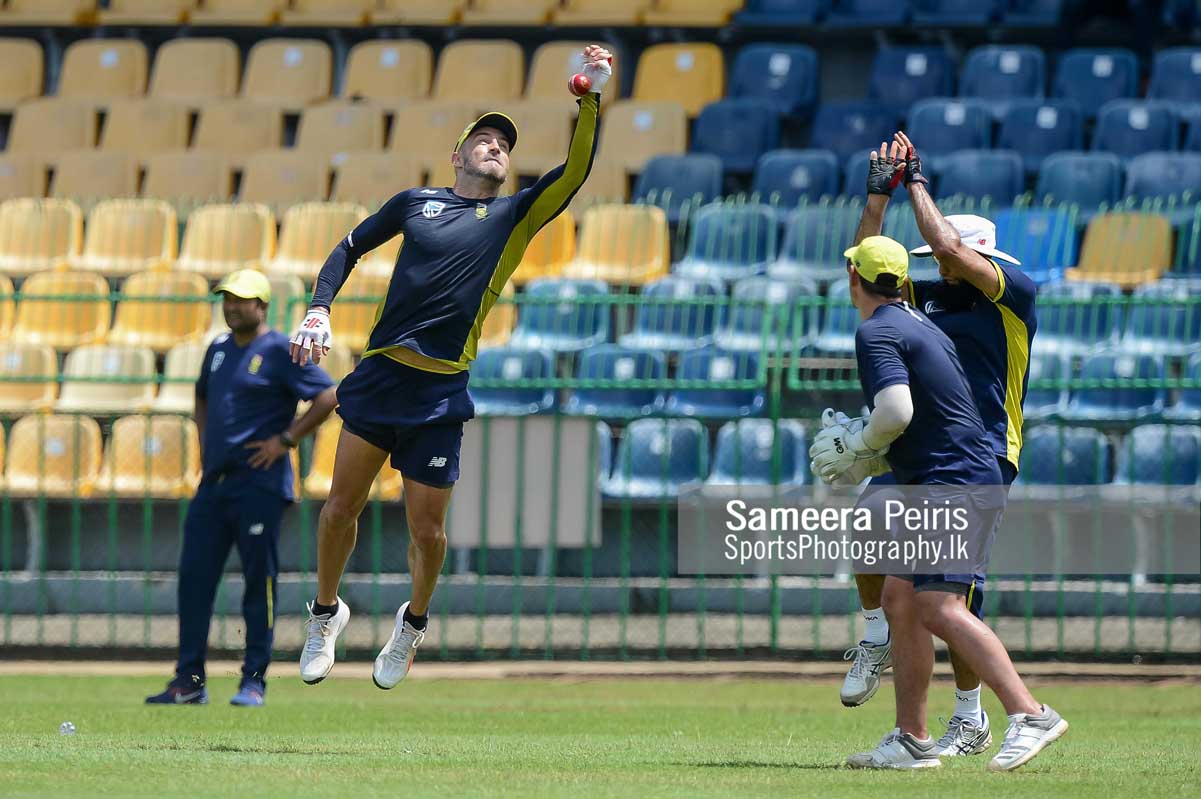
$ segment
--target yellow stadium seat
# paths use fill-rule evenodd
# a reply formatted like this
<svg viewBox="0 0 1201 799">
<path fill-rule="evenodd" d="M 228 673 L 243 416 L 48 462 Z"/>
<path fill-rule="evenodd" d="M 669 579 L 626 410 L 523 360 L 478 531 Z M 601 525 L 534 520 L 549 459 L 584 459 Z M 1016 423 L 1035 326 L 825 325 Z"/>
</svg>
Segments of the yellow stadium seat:
<svg viewBox="0 0 1201 799">
<path fill-rule="evenodd" d="M 492 308 L 483 323 L 476 350 L 505 345 L 509 340 L 516 323 L 516 307 L 512 301 L 515 295 L 514 285 L 510 282 L 505 285 L 496 304 Z"/>
<path fill-rule="evenodd" d="M 261 41 L 251 47 L 241 90 L 242 97 L 280 104 L 286 108 L 297 109 L 330 96 L 332 65 L 332 54 L 328 45 L 316 40 L 275 38 Z"/>
<path fill-rule="evenodd" d="M 679 103 L 671 101 L 659 102 L 620 101 L 614 103 L 605 116 L 598 157 L 617 164 L 629 172 L 639 172 L 650 157 L 665 154 L 680 154 L 686 150 L 688 123 L 684 109 Z"/>
<path fill-rule="evenodd" d="M 155 394 L 155 361 L 153 352 L 148 348 L 101 345 L 82 345 L 68 353 L 64 363 L 61 391 L 56 407 L 57 412 L 76 412 L 98 414 L 123 413 L 147 410 L 151 407 Z"/>
<path fill-rule="evenodd" d="M 179 38 L 167 41 L 157 50 L 150 79 L 149 96 L 193 105 L 232 98 L 236 95 L 240 76 L 240 52 L 232 41 L 222 38 Z M 196 64 L 204 64 L 204 69 L 197 69 Z"/>
<path fill-rule="evenodd" d="M 141 156 L 149 153 L 187 148 L 190 126 L 190 114 L 186 106 L 171 101 L 139 99 L 133 100 L 114 101 L 109 107 L 100 140 L 100 149 L 135 153 Z"/>
<path fill-rule="evenodd" d="M 95 20 L 97 0 L 8 0 L 7 8 L 0 12 L 0 25 L 23 26 L 56 26 L 89 25 Z"/>
<path fill-rule="evenodd" d="M 109 344 L 126 346 L 147 347 L 158 352 L 165 352 L 182 341 L 203 335 L 210 323 L 210 301 L 207 279 L 193 273 L 169 272 L 145 272 L 132 275 L 123 282 L 111 330 L 107 338 Z"/>
<path fill-rule="evenodd" d="M 275 255 L 276 231 L 275 218 L 266 206 L 251 204 L 221 204 L 204 206 L 194 211 L 188 218 L 180 255 L 175 267 L 179 271 L 194 272 L 212 280 L 219 279 L 238 269 L 250 268 L 262 270 L 266 262 Z"/>
<path fill-rule="evenodd" d="M 104 25 L 180 25 L 187 21 L 189 12 L 197 3 L 193 0 L 109 0 L 108 8 L 99 10 L 98 23 Z"/>
<path fill-rule="evenodd" d="M 18 415 L 49 410 L 55 404 L 57 392 L 58 362 L 54 349 L 46 345 L 9 342 L 0 358 L 0 414 Z"/>
<path fill-rule="evenodd" d="M 55 97 L 31 100 L 18 106 L 13 115 L 7 148 L 8 153 L 31 153 L 48 155 L 69 150 L 92 149 L 96 145 L 97 115 L 95 107 L 90 103 L 76 99 Z"/>
<path fill-rule="evenodd" d="M 324 200 L 327 195 L 329 180 L 329 166 L 323 159 L 314 159 L 311 154 L 291 149 L 259 152 L 248 157 L 242 181 L 240 197 L 242 202 L 265 204 L 279 211 L 296 204 Z"/>
<path fill-rule="evenodd" d="M 231 198 L 233 181 L 231 168 L 227 159 L 222 153 L 185 150 L 153 154 L 146 159 L 146 170 L 142 193 L 144 197 L 163 200 L 173 205 L 181 217 L 186 217 L 191 210 L 207 203 L 226 202 Z"/>
<path fill-rule="evenodd" d="M 62 350 L 102 340 L 108 331 L 111 315 L 108 284 L 100 275 L 83 272 L 42 272 L 29 276 L 22 286 L 22 297 L 18 304 L 12 335 L 12 340 L 47 345 Z"/>
<path fill-rule="evenodd" d="M 638 62 L 632 98 L 643 101 L 672 101 L 682 104 L 689 117 L 695 117 L 705 105 L 723 97 L 725 67 L 721 49 L 713 43 L 655 44 L 644 50 Z"/>
<path fill-rule="evenodd" d="M 95 420 L 85 416 L 42 414 L 35 414 L 18 419 L 9 434 L 7 462 L 5 468 L 4 491 L 12 496 L 86 497 L 92 494 L 99 472 L 101 460 L 101 431 Z"/>
<path fill-rule="evenodd" d="M 114 421 L 111 436 L 103 454 L 101 470 L 95 489 L 96 496 L 151 497 L 166 499 L 184 498 L 192 495 L 200 479 L 200 449 L 197 426 L 193 420 L 177 415 L 135 415 L 122 417 Z"/>
<path fill-rule="evenodd" d="M 15 313 L 14 294 L 14 287 L 12 281 L 6 276 L 0 273 L 0 337 L 6 337 L 10 334 Z"/>
<path fill-rule="evenodd" d="M 201 7 L 192 11 L 189 19 L 194 26 L 264 26 L 273 24 L 278 21 L 281 10 L 288 5 L 288 0 L 205 0 Z"/>
<path fill-rule="evenodd" d="M 643 15 L 643 24 L 650 26 L 707 27 L 721 27 L 728 23 L 732 14 L 743 7 L 744 0 L 657 0 Z"/>
<path fill-rule="evenodd" d="M 366 24 L 375 5 L 375 0 L 292 0 L 291 7 L 284 9 L 281 15 L 281 24 L 297 26 L 348 27 Z"/>
<path fill-rule="evenodd" d="M 483 97 L 494 103 L 519 98 L 524 85 L 524 55 L 520 45 L 510 40 L 460 40 L 445 46 L 440 55 L 432 93 L 434 98 L 478 101 Z"/>
<path fill-rule="evenodd" d="M 23 198 L 0 202 L 0 272 L 16 278 L 45 270 L 65 268 L 69 258 L 79 253 L 83 236 L 82 213 L 76 204 L 68 200 L 46 200 Z"/>
<path fill-rule="evenodd" d="M 305 291 L 303 282 L 295 275 L 267 275 L 271 286 L 271 300 L 268 311 L 268 325 L 290 335 L 299 326 L 307 311 L 308 295 Z"/>
<path fill-rule="evenodd" d="M 419 40 L 375 40 L 362 42 L 354 46 L 349 53 L 344 82 L 340 96 L 347 99 L 364 99 L 387 105 L 395 105 L 401 102 L 428 97 L 433 69 L 433 53 L 429 45 Z"/>
<path fill-rule="evenodd" d="M 63 153 L 57 156 L 49 196 L 74 200 L 86 211 L 103 199 L 114 197 L 135 197 L 138 192 L 139 167 L 136 158 L 130 153 L 83 150 Z"/>
<path fill-rule="evenodd" d="M 539 231 L 528 245 L 521 262 L 512 277 L 512 282 L 517 285 L 523 285 L 533 279 L 559 276 L 565 265 L 574 258 L 576 246 L 575 222 L 571 211 L 565 210 Z"/>
<path fill-rule="evenodd" d="M 598 157 L 594 163 L 588 178 L 573 199 L 569 207 L 577 216 L 582 216 L 587 209 L 595 205 L 602 204 L 625 203 L 629 196 L 629 180 L 626 170 L 621 164 L 609 159 Z"/>
<path fill-rule="evenodd" d="M 332 483 L 333 469 L 338 440 L 342 429 L 341 419 L 336 414 L 332 414 L 317 430 L 314 437 L 312 460 L 309 470 L 303 481 L 303 494 L 307 499 L 327 499 Z M 373 482 L 369 497 L 374 500 L 396 501 L 400 499 L 402 482 L 400 474 L 386 462 Z"/>
<path fill-rule="evenodd" d="M 354 367 L 354 357 L 349 347 L 342 343 L 335 341 L 329 352 L 322 357 L 320 366 L 330 377 L 336 383 L 341 381 Z"/>
<path fill-rule="evenodd" d="M 564 0 L 563 7 L 557 10 L 553 19 L 553 24 L 561 26 L 596 26 L 600 25 L 631 26 L 639 24 L 646 9 L 652 4 L 653 0 Z"/>
<path fill-rule="evenodd" d="M 201 111 L 194 136 L 193 149 L 224 153 L 235 168 L 242 168 L 248 156 L 256 152 L 279 148 L 283 142 L 284 124 L 284 110 L 278 106 L 255 101 L 235 100 L 206 105 Z"/>
<path fill-rule="evenodd" d="M 0 200 L 19 197 L 38 198 L 44 196 L 46 188 L 46 169 L 41 157 L 26 155 L 2 155 L 0 159 Z"/>
<path fill-rule="evenodd" d="M 457 23 L 468 0 L 381 0 L 381 7 L 373 12 L 372 21 L 376 24 L 428 25 L 448 25 Z"/>
<path fill-rule="evenodd" d="M 138 39 L 83 39 L 68 45 L 65 54 L 58 89 L 58 96 L 103 100 L 143 96 L 145 92 L 148 69 L 148 57 L 145 45 Z"/>
<path fill-rule="evenodd" d="M 1065 270 L 1068 280 L 1106 282 L 1115 283 L 1126 289 L 1157 280 L 1172 266 L 1172 233 L 1171 224 L 1167 217 L 1149 213 L 1119 212 L 1101 214 L 1093 218 L 1086 230 L 1077 268 Z"/>
<path fill-rule="evenodd" d="M 557 100 L 527 100 L 506 104 L 505 111 L 518 125 L 521 147 L 511 156 L 511 167 L 520 175 L 540 176 L 565 161 L 574 125 L 575 106 L 561 98 Z"/>
<path fill-rule="evenodd" d="M 569 78 L 581 70 L 583 49 L 594 42 L 579 40 L 549 42 L 538 47 L 532 58 L 525 93 L 527 99 L 563 101 L 567 96 Z M 602 103 L 607 107 L 608 103 L 619 97 L 620 78 L 617 60 L 614 61 L 613 74 L 602 95 Z M 612 52 L 616 52 L 616 47 L 604 44 Z"/>
<path fill-rule="evenodd" d="M 455 144 L 464 127 L 476 119 L 483 111 L 477 101 L 429 101 L 404 105 L 395 110 L 389 144 L 389 150 L 417 159 L 427 171 L 444 162 L 448 164 Z"/>
<path fill-rule="evenodd" d="M 371 331 L 374 326 L 377 307 L 387 293 L 390 277 L 371 275 L 356 268 L 350 275 L 331 307 L 331 326 L 336 332 L 337 339 L 355 353 L 362 352 L 365 348 Z"/>
<path fill-rule="evenodd" d="M 589 209 L 583 216 L 576 258 L 563 270 L 566 277 L 603 280 L 619 286 L 638 286 L 667 275 L 670 263 L 668 228 L 664 211 L 658 207 L 633 205 L 600 205 Z"/>
<path fill-rule="evenodd" d="M 385 121 L 382 109 L 372 105 L 334 102 L 306 109 L 301 116 L 296 141 L 296 149 L 321 156 L 336 163 L 340 163 L 347 153 L 361 151 L 381 151 L 384 144 Z"/>
<path fill-rule="evenodd" d="M 510 26 L 540 26 L 546 24 L 554 8 L 558 6 L 558 0 L 474 0 L 463 11 L 461 21 L 463 25 Z"/>
<path fill-rule="evenodd" d="M 190 340 L 175 345 L 167 352 L 163 374 L 163 381 L 152 409 L 157 413 L 175 413 L 189 415 L 194 414 L 195 384 L 198 378 L 209 343 L 204 340 Z"/>
<path fill-rule="evenodd" d="M 18 38 L 0 38 L 0 63 L 4 64 L 4 69 L 0 71 L 0 111 L 9 112 L 22 101 L 40 96 L 43 90 L 43 59 L 42 48 L 36 41 Z"/>
<path fill-rule="evenodd" d="M 308 284 L 314 279 L 331 251 L 367 214 L 366 209 L 357 204 L 313 202 L 296 205 L 288 209 L 281 226 L 278 254 L 266 267 L 267 273 L 296 275 Z"/>
<path fill-rule="evenodd" d="M 406 188 L 423 185 L 424 170 L 420 162 L 397 153 L 351 152 L 339 164 L 335 175 L 331 197 L 333 201 L 359 203 L 370 209 L 376 209 L 393 196 Z"/>
<path fill-rule="evenodd" d="M 173 208 L 166 202 L 150 199 L 113 199 L 98 203 L 88 215 L 82 254 L 69 259 L 72 268 L 94 271 L 107 276 L 117 277 L 154 269 L 167 269 L 177 256 L 177 217 Z"/>
</svg>

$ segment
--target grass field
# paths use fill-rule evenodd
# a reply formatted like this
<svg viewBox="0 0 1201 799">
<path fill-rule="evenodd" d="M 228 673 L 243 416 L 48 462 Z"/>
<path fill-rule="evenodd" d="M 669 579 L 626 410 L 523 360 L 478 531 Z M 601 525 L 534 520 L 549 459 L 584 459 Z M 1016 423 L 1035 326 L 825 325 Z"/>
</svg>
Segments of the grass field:
<svg viewBox="0 0 1201 799">
<path fill-rule="evenodd" d="M 162 680 L 149 678 L 26 676 L 0 678 L 0 797 L 250 797 L 257 799 L 508 796 L 531 797 L 878 797 L 1096 797 L 1201 795 L 1201 693 L 1195 684 L 1046 683 L 1036 693 L 1056 706 L 1073 724 L 1067 735 L 1027 768 L 1010 775 L 987 774 L 985 757 L 953 762 L 935 773 L 854 773 L 839 766 L 848 753 L 871 746 L 891 724 L 892 695 L 888 685 L 866 708 L 843 710 L 834 683 L 745 680 L 615 680 L 413 681 L 386 695 L 364 680 L 333 679 L 307 688 L 289 675 L 272 680 L 265 709 L 234 709 L 225 704 L 236 686 L 233 677 L 210 680 L 211 705 L 200 707 L 143 707 L 142 696 L 161 688 Z M 950 708 L 950 688 L 944 682 L 933 691 L 935 712 Z M 996 738 L 1003 733 L 1004 715 L 990 699 Z M 75 723 L 78 734 L 62 737 L 57 730 L 64 719 Z"/>
</svg>

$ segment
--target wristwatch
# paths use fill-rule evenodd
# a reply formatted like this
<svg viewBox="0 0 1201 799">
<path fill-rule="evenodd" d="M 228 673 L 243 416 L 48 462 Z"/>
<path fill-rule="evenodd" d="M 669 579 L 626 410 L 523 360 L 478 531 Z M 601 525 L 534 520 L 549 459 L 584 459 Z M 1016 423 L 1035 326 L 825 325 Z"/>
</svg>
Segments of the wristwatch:
<svg viewBox="0 0 1201 799">
<path fill-rule="evenodd" d="M 287 431 L 283 431 L 279 435 L 280 440 L 286 448 L 291 449 L 295 448 L 297 446 L 297 442 Z"/>
</svg>

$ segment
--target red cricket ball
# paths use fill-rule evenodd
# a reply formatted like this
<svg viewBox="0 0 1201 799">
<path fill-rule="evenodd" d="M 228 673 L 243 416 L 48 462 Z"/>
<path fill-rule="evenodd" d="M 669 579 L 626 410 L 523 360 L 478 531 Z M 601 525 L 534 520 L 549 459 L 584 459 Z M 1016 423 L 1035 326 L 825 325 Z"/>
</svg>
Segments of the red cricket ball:
<svg viewBox="0 0 1201 799">
<path fill-rule="evenodd" d="M 578 73 L 573 75 L 569 82 L 569 90 L 576 96 L 582 97 L 590 92 L 592 87 L 591 79 L 586 75 L 582 73 Z"/>
</svg>

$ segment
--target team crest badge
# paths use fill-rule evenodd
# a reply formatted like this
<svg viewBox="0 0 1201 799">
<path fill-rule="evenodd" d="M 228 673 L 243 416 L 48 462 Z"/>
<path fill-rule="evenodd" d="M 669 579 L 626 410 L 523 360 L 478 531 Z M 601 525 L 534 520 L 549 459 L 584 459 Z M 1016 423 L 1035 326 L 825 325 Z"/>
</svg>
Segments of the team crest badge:
<svg viewBox="0 0 1201 799">
<path fill-rule="evenodd" d="M 212 360 L 210 368 L 210 372 L 215 373 L 220 367 L 223 362 L 225 355 L 224 351 L 216 351 Z"/>
<path fill-rule="evenodd" d="M 444 202 L 429 200 L 424 205 L 422 209 L 422 215 L 426 218 L 431 219 L 440 215 L 447 205 Z"/>
<path fill-rule="evenodd" d="M 263 360 L 262 355 L 255 354 L 249 362 L 248 369 L 249 374 L 257 374 L 261 367 Z"/>
<path fill-rule="evenodd" d="M 477 219 L 481 220 L 486 219 L 488 215 L 488 210 L 486 206 L 480 203 L 475 210 L 475 215 Z"/>
</svg>

